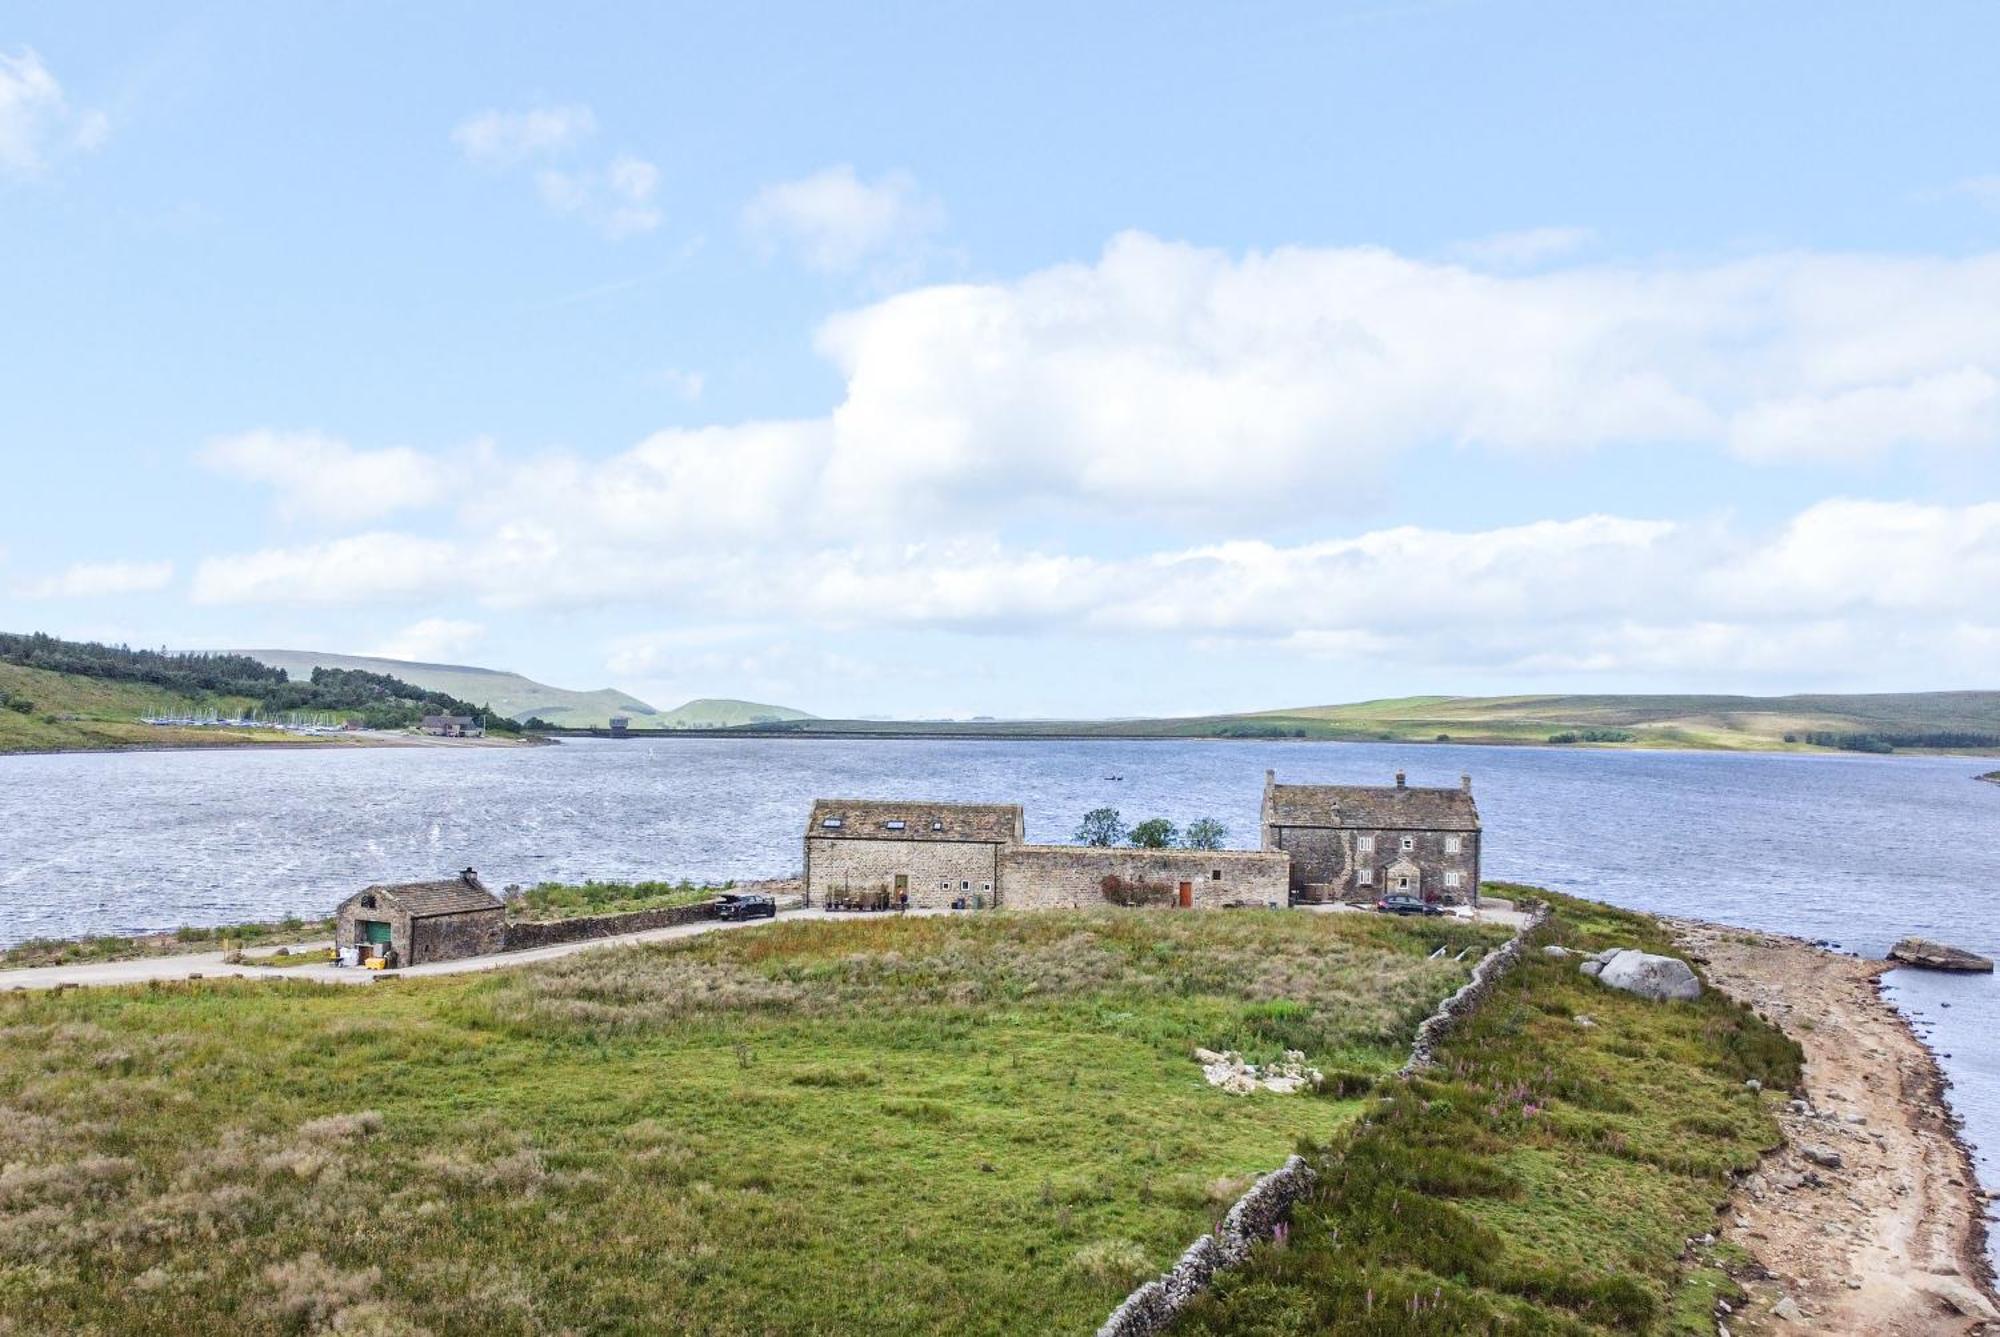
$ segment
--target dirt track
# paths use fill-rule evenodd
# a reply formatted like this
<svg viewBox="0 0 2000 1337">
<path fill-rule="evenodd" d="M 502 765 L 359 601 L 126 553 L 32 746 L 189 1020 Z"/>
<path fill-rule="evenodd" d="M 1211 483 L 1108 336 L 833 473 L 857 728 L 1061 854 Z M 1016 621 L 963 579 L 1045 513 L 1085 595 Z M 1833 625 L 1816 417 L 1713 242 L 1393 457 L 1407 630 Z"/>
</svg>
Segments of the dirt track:
<svg viewBox="0 0 2000 1337">
<path fill-rule="evenodd" d="M 1773 1275 L 1746 1283 L 1754 1296 L 1748 1306 L 1721 1319 L 1731 1333 L 1794 1331 L 1889 1335 L 2000 1333 L 2000 1316 L 1985 1255 L 1984 1206 L 1971 1163 L 1942 1103 L 1943 1080 L 1934 1058 L 1875 986 L 1889 965 L 1826 952 L 1799 940 L 1689 921 L 1671 921 L 1689 955 L 1701 959 L 1711 981 L 1785 1029 L 1805 1047 L 1805 1100 L 1788 1105 L 1781 1117 L 1787 1142 L 1739 1187 L 1718 1233 L 1744 1247 Z M 1795 1318 L 1774 1312 L 1787 1297 L 1798 1309 Z"/>
</svg>

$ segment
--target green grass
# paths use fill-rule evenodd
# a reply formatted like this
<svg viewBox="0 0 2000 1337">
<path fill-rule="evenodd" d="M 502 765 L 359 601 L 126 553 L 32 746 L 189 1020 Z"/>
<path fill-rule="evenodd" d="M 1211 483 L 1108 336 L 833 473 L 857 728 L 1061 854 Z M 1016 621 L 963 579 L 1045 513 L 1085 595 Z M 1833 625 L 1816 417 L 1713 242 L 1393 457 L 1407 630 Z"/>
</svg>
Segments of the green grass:
<svg viewBox="0 0 2000 1337">
<path fill-rule="evenodd" d="M 18 751 L 97 750 L 108 748 L 154 746 L 229 746 L 299 740 L 277 731 L 257 729 L 180 729 L 142 725 L 140 718 L 150 714 L 213 710 L 225 716 L 235 715 L 250 703 L 247 698 L 206 695 L 191 696 L 147 685 L 91 678 L 0 663 L 0 693 L 32 704 L 32 711 L 0 709 L 0 753 Z"/>
<path fill-rule="evenodd" d="M 1246 1268 L 1223 1279 L 1176 1331 L 1190 1333 L 1711 1333 L 1713 1297 L 1732 1293 L 1727 1250 L 1703 1250 L 1684 1260 L 1685 1242 L 1712 1230 L 1733 1172 L 1748 1169 L 1779 1137 L 1768 1106 L 1799 1079 L 1798 1047 L 1747 1010 L 1711 992 L 1693 1004 L 1653 1004 L 1596 985 L 1567 961 L 1532 954 L 1496 991 L 1486 1007 L 1444 1046 L 1434 1073 L 1390 1087 L 1367 1119 L 1314 1154 L 1323 1182 L 1297 1211 L 1286 1244 L 1262 1246 Z M 1559 915 L 1541 939 L 1588 950 L 1616 944 L 1672 951 L 1655 920 L 1601 906 L 1554 897 Z"/>
<path fill-rule="evenodd" d="M 1297 1046 L 1329 1070 L 1380 1075 L 1399 1063 L 1415 1023 L 1469 968 L 1427 958 L 1434 947 L 1498 941 L 1498 929 L 1357 915 L 1095 913 L 782 923 L 653 946 L 592 951 L 536 968 L 338 988 L 278 979 L 0 998 L 0 1332 L 400 1332 L 1003 1333 L 1088 1331 L 1140 1276 L 1168 1264 L 1254 1174 L 1279 1162 L 1299 1138 L 1333 1139 L 1365 1105 L 1355 1098 L 1230 1096 L 1206 1087 L 1189 1053 L 1197 1045 L 1239 1048 L 1254 1059 Z"/>
<path fill-rule="evenodd" d="M 0 950 L 0 969 L 137 959 L 143 957 L 217 951 L 226 940 L 243 949 L 296 944 L 308 939 L 331 937 L 335 927 L 331 919 L 307 921 L 293 915 L 284 920 L 209 927 L 185 927 L 171 931 L 133 936 L 102 935 L 73 939 L 31 939 Z"/>
<path fill-rule="evenodd" d="M 579 884 L 543 883 L 507 895 L 508 918 L 526 921 L 544 921 L 690 905 L 710 899 L 736 884 L 702 885 L 683 880 L 679 882 L 617 882 L 589 881 Z"/>
</svg>

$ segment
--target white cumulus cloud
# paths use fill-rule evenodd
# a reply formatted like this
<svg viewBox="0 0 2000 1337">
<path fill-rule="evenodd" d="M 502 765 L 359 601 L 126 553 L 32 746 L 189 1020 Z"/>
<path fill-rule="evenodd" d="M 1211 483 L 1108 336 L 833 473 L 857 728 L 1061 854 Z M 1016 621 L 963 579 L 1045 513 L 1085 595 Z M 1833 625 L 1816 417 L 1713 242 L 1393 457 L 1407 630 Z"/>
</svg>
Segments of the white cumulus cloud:
<svg viewBox="0 0 2000 1337">
<path fill-rule="evenodd" d="M 342 440 L 317 432 L 260 429 L 210 441 L 197 455 L 202 464 L 218 474 L 268 486 L 276 493 L 283 516 L 346 523 L 370 520 L 400 510 L 429 505 L 443 494 L 447 473 L 441 461 L 407 446 L 361 451 Z"/>
</svg>

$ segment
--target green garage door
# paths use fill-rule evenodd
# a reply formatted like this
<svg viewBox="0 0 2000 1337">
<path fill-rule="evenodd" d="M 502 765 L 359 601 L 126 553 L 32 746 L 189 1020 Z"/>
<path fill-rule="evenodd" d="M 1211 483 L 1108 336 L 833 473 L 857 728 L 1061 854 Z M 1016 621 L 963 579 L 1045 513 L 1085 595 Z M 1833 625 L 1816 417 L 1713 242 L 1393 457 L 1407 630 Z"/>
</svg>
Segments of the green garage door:
<svg viewBox="0 0 2000 1337">
<path fill-rule="evenodd" d="M 370 944 L 389 945 L 392 941 L 391 926 L 388 922 L 374 921 L 358 921 L 358 927 L 361 931 L 362 940 Z"/>
</svg>

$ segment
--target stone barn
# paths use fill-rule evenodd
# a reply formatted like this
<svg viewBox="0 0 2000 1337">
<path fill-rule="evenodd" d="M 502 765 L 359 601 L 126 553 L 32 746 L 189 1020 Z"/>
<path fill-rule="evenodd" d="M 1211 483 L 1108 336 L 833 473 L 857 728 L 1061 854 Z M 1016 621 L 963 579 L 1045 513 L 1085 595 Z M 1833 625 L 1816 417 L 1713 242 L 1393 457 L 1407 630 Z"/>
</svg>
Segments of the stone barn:
<svg viewBox="0 0 2000 1337">
<path fill-rule="evenodd" d="M 1480 869 L 1481 826 L 1468 775 L 1456 788 L 1408 787 L 1404 773 L 1397 771 L 1393 786 L 1279 785 L 1268 770 L 1262 804 L 1262 847 L 1268 851 L 1281 851 L 1290 856 L 1290 887 L 1294 899 L 1305 902 L 1364 900 L 1400 893 L 1443 904 L 1477 904 Z"/>
<path fill-rule="evenodd" d="M 453 879 L 369 887 L 344 900 L 336 910 L 336 943 L 340 949 L 359 947 L 361 957 L 382 956 L 393 966 L 406 966 L 500 952 L 504 948 L 505 912 L 502 902 L 490 893 L 470 867 Z"/>
<path fill-rule="evenodd" d="M 894 907 L 905 895 L 910 908 L 992 907 L 996 902 L 1002 848 L 1020 844 L 1026 829 L 1021 805 L 822 799 L 814 802 L 804 838 L 806 902 L 810 905 L 870 903 Z"/>
</svg>

